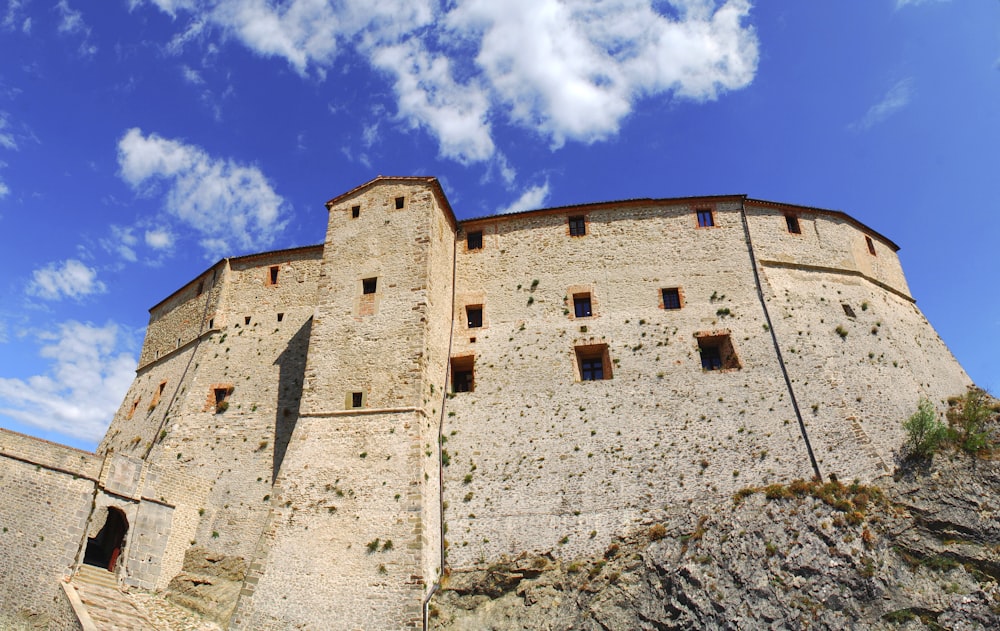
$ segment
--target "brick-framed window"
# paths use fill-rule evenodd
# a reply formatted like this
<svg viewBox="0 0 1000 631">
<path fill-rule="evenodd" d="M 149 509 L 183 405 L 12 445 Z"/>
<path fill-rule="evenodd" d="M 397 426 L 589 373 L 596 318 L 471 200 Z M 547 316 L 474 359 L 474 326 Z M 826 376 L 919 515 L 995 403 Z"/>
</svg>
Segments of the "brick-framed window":
<svg viewBox="0 0 1000 631">
<path fill-rule="evenodd" d="M 157 390 L 155 391 L 148 408 L 151 412 L 158 405 L 165 390 L 167 384 L 167 380 L 164 380 L 159 383 Z"/>
<path fill-rule="evenodd" d="M 234 390 L 234 385 L 227 383 L 212 384 L 209 390 L 205 408 L 206 411 L 214 409 L 214 414 L 219 414 L 224 412 L 228 409 L 231 394 Z"/>
<path fill-rule="evenodd" d="M 729 332 L 717 333 L 696 334 L 698 343 L 702 369 L 706 371 L 732 370 L 741 368 L 741 364 L 733 346 Z"/>
<path fill-rule="evenodd" d="M 466 308 L 466 319 L 468 328 L 481 328 L 483 325 L 483 305 L 468 305 Z"/>
<path fill-rule="evenodd" d="M 785 218 L 787 231 L 792 234 L 801 234 L 801 228 L 798 215 L 793 214 L 789 213 L 784 215 Z"/>
<path fill-rule="evenodd" d="M 668 310 L 677 310 L 682 308 L 682 295 L 680 287 L 662 288 L 661 291 L 661 308 Z"/>
<path fill-rule="evenodd" d="M 697 222 L 698 228 L 715 227 L 714 212 L 712 209 L 697 209 L 696 212 Z"/>
<path fill-rule="evenodd" d="M 483 248 L 483 233 L 480 229 L 480 231 L 467 232 L 467 250 L 471 251 L 474 250 L 478 250 Z"/>
<path fill-rule="evenodd" d="M 474 368 L 474 355 L 464 355 L 451 358 L 451 371 L 452 393 L 473 392 L 475 387 Z"/>
<path fill-rule="evenodd" d="M 126 415 L 126 420 L 131 420 L 138 408 L 141 400 L 141 396 L 136 398 L 135 398 Z"/>
<path fill-rule="evenodd" d="M 580 215 L 578 216 L 572 216 L 568 217 L 568 228 L 570 236 L 585 236 L 587 233 L 587 223 L 586 216 Z"/>
<path fill-rule="evenodd" d="M 351 209 L 351 217 L 357 219 L 355 218 L 359 218 L 360 214 L 360 209 L 361 209 L 360 205 L 354 205 Z"/>
<path fill-rule="evenodd" d="M 279 274 L 280 267 L 276 265 L 268 267 L 267 283 L 270 287 L 278 284 Z"/>
<path fill-rule="evenodd" d="M 591 317 L 593 315 L 592 298 L 590 293 L 577 293 L 573 295 L 574 316 L 577 318 Z"/>
<path fill-rule="evenodd" d="M 865 238 L 867 247 L 869 252 L 872 256 L 877 256 L 875 246 L 873 241 L 870 237 L 866 235 Z"/>
<path fill-rule="evenodd" d="M 362 280 L 362 291 L 363 295 L 372 295 L 376 293 L 377 289 L 377 277 L 373 277 L 371 278 L 367 278 Z"/>
<path fill-rule="evenodd" d="M 612 367 L 607 344 L 592 344 L 590 345 L 581 345 L 574 348 L 577 364 L 577 377 L 579 381 L 586 381 L 607 380 L 612 378 Z"/>
<path fill-rule="evenodd" d="M 399 196 L 394 199 L 394 205 L 395 209 L 405 209 L 405 197 Z"/>
<path fill-rule="evenodd" d="M 361 391 L 355 391 L 347 393 L 345 404 L 345 409 L 355 409 L 364 408 L 367 402 L 366 399 L 365 392 Z"/>
</svg>

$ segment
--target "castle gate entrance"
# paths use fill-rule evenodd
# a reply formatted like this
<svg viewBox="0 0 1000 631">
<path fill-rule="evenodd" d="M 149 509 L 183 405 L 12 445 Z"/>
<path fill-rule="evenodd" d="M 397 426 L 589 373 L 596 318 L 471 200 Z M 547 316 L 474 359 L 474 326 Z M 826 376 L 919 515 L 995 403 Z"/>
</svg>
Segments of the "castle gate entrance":
<svg viewBox="0 0 1000 631">
<path fill-rule="evenodd" d="M 89 537 L 84 557 L 85 564 L 101 567 L 113 572 L 123 548 L 125 536 L 128 529 L 128 522 L 123 512 L 115 507 L 108 507 L 105 523 L 95 537 Z"/>
</svg>

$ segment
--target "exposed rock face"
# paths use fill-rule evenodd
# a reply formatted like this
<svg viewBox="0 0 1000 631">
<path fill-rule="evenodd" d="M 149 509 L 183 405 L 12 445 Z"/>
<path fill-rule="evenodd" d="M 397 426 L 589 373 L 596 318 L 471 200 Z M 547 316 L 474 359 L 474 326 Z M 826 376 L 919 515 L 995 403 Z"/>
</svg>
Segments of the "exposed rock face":
<svg viewBox="0 0 1000 631">
<path fill-rule="evenodd" d="M 183 571 L 172 579 L 165 595 L 167 599 L 219 624 L 225 625 L 231 615 L 236 604 L 247 569 L 245 559 L 217 554 L 201 547 L 192 547 L 185 554 Z"/>
<path fill-rule="evenodd" d="M 871 628 L 1000 629 L 1000 462 L 956 454 L 937 458 L 931 467 L 906 467 L 894 478 L 880 479 L 881 489 L 856 485 L 797 483 L 746 492 L 707 515 L 671 513 L 608 549 L 602 558 L 587 558 L 571 564 L 556 562 L 551 556 L 523 557 L 487 568 L 453 573 L 431 604 L 431 629 L 653 629 L 866 629 Z"/>
</svg>

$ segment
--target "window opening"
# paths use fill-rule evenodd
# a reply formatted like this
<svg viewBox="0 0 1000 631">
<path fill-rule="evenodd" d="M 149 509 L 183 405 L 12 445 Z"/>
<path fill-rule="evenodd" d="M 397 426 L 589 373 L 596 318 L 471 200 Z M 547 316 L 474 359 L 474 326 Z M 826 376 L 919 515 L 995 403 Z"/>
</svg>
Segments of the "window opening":
<svg viewBox="0 0 1000 631">
<path fill-rule="evenodd" d="M 203 292 L 204 286 L 204 281 L 199 281 L 197 288 L 196 296 L 201 296 Z"/>
<path fill-rule="evenodd" d="M 856 315 L 852 307 L 848 304 L 844 303 L 845 304 L 841 304 L 845 314 L 846 315 L 851 318 L 855 318 Z"/>
<path fill-rule="evenodd" d="M 579 318 L 592 316 L 592 310 L 591 295 L 588 293 L 583 293 L 581 294 L 574 294 L 573 297 L 575 317 Z"/>
<path fill-rule="evenodd" d="M 580 346 L 575 348 L 579 370 L 579 377 L 580 381 L 603 380 L 612 378 L 611 365 L 607 345 L 602 343 L 597 345 Z"/>
<path fill-rule="evenodd" d="M 870 254 L 874 256 L 876 255 L 876 252 L 873 240 L 869 236 L 865 236 L 866 243 Z"/>
<path fill-rule="evenodd" d="M 375 294 L 377 287 L 377 278 L 373 278 L 363 279 L 363 294 Z"/>
<path fill-rule="evenodd" d="M 698 342 L 702 367 L 706 371 L 737 369 L 742 368 L 736 354 L 729 334 L 698 336 Z"/>
<path fill-rule="evenodd" d="M 363 392 L 352 392 L 351 396 L 352 406 L 354 408 L 361 408 L 363 405 Z"/>
<path fill-rule="evenodd" d="M 269 268 L 269 284 L 276 285 L 278 281 L 279 266 L 273 266 Z"/>
<path fill-rule="evenodd" d="M 251 316 L 245 316 L 244 321 L 245 319 L 245 325 L 249 325 L 251 322 Z"/>
<path fill-rule="evenodd" d="M 461 357 L 453 357 L 451 360 L 452 384 L 452 391 L 456 393 L 465 392 L 473 392 L 475 383 L 474 380 L 474 356 L 463 356 Z"/>
<path fill-rule="evenodd" d="M 482 306 L 466 306 L 467 316 L 468 328 L 481 328 L 483 325 L 483 310 Z"/>
<path fill-rule="evenodd" d="M 105 522 L 95 537 L 88 538 L 84 556 L 84 564 L 105 568 L 110 572 L 114 572 L 124 546 L 125 537 L 129 526 L 127 518 L 121 510 L 113 507 L 108 507 Z"/>
<path fill-rule="evenodd" d="M 582 236 L 586 235 L 586 218 L 583 216 L 572 216 L 568 218 L 569 232 L 571 236 Z"/>
<path fill-rule="evenodd" d="M 483 235 L 482 231 L 476 231 L 467 233 L 467 249 L 472 250 L 483 249 Z"/>
<path fill-rule="evenodd" d="M 284 313 L 279 313 L 281 312 L 277 313 L 277 322 L 281 322 L 283 321 Z"/>
<path fill-rule="evenodd" d="M 679 288 L 666 288 L 662 290 L 663 308 L 673 310 L 681 308 L 681 301 Z"/>
<path fill-rule="evenodd" d="M 351 212 L 352 218 L 358 218 L 360 214 L 360 205 L 356 205 L 352 207 Z"/>
<path fill-rule="evenodd" d="M 141 397 L 137 397 L 134 401 L 126 416 L 128 420 L 132 419 L 140 404 Z"/>
<path fill-rule="evenodd" d="M 796 234 L 801 234 L 801 230 L 798 217 L 796 215 L 789 214 L 785 215 L 787 229 L 789 233 Z"/>
<path fill-rule="evenodd" d="M 405 197 L 396 197 L 395 200 L 395 208 L 398 209 L 403 209 L 405 205 Z"/>
<path fill-rule="evenodd" d="M 711 227 L 715 226 L 714 221 L 713 211 L 708 209 L 704 210 L 697 210 L 697 219 L 699 227 Z"/>
<path fill-rule="evenodd" d="M 208 325 L 209 330 L 214 328 L 214 319 L 210 319 Z"/>
<path fill-rule="evenodd" d="M 213 392 L 214 403 L 216 414 L 221 413 L 227 410 L 229 405 L 229 397 L 232 391 L 232 387 L 214 387 Z"/>
</svg>

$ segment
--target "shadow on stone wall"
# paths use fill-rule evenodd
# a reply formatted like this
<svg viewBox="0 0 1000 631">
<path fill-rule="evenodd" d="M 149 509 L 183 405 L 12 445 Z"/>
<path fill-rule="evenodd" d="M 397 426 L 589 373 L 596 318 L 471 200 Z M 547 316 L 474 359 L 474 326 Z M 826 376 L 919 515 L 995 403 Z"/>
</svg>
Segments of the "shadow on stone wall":
<svg viewBox="0 0 1000 631">
<path fill-rule="evenodd" d="M 275 364 L 279 366 L 278 398 L 276 412 L 272 474 L 272 484 L 277 477 L 298 417 L 307 355 L 311 332 L 312 318 L 309 318 L 290 340 L 286 348 L 279 356 Z"/>
</svg>

